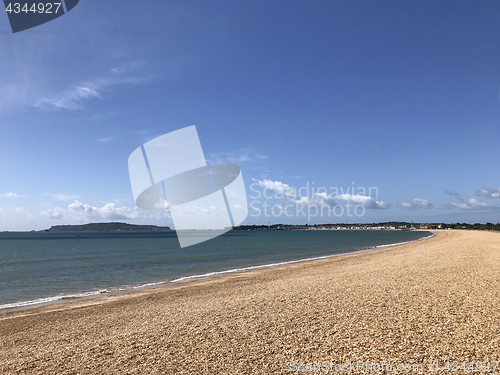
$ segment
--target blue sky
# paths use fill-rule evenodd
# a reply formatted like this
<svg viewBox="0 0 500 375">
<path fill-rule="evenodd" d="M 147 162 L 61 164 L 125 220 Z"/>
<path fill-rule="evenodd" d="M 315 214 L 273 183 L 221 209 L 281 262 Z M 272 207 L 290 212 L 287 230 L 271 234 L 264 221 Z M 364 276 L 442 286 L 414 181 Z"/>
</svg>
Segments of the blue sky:
<svg viewBox="0 0 500 375">
<path fill-rule="evenodd" d="M 500 222 L 500 183 L 498 162 L 500 138 L 500 30 L 498 26 L 500 3 L 491 1 L 384 1 L 244 1 L 178 1 L 83 0 L 70 13 L 51 22 L 23 32 L 11 34 L 6 13 L 0 20 L 0 230 L 44 229 L 52 225 L 104 221 L 173 225 L 167 212 L 150 212 L 135 208 L 126 161 L 133 150 L 154 137 L 195 124 L 207 160 L 231 162 L 241 166 L 249 197 L 265 189 L 275 197 L 252 206 L 273 205 L 328 203 L 363 205 L 363 216 L 315 217 L 294 216 L 268 217 L 252 208 L 245 223 L 373 222 L 395 220 L 462 222 Z M 344 193 L 322 195 L 289 193 L 314 182 L 315 187 L 342 188 Z M 351 194 L 354 187 L 376 187 L 377 195 Z"/>
</svg>

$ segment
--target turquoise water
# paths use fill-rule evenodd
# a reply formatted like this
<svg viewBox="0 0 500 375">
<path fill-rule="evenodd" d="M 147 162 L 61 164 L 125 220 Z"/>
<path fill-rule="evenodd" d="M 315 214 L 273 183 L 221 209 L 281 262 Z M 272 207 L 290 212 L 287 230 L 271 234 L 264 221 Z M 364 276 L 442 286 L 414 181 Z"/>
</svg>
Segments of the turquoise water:
<svg viewBox="0 0 500 375">
<path fill-rule="evenodd" d="M 0 233 L 0 309 L 53 301 L 65 298 L 77 297 L 133 288 L 152 283 L 166 283 L 199 275 L 204 275 L 244 268 L 339 254 L 384 245 L 412 241 L 429 236 L 431 232 L 391 231 L 316 231 L 294 230 L 274 231 L 230 231 L 214 239 L 181 250 L 175 232 L 103 232 L 59 233 Z"/>
</svg>

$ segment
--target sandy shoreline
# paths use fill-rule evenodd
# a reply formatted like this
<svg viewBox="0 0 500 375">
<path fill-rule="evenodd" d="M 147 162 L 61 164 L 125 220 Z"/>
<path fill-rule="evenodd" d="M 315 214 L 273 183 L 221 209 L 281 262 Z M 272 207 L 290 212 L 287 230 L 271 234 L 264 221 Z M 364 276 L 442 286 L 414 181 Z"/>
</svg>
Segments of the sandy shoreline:
<svg viewBox="0 0 500 375">
<path fill-rule="evenodd" d="M 0 305 L 0 316 L 5 313 L 44 306 L 83 300 L 88 298 L 108 296 L 130 292 L 144 289 L 148 289 L 166 286 L 179 282 L 183 282 L 239 272 L 251 271 L 252 270 L 291 264 L 294 263 L 328 258 L 361 252 L 376 250 L 376 249 L 401 245 L 417 241 L 426 240 L 436 235 L 437 233 L 425 230 L 416 232 L 430 233 L 430 235 L 413 240 L 396 243 L 391 243 L 375 246 L 349 250 L 339 253 L 302 258 L 291 260 L 276 261 L 273 263 L 268 263 L 248 266 L 220 271 L 213 271 L 206 273 L 183 276 L 171 280 L 155 281 L 125 287 L 123 286 L 113 286 L 99 290 L 95 289 L 76 293 L 49 297 L 44 297 L 32 300 L 10 303 Z"/>
<path fill-rule="evenodd" d="M 428 364 L 438 361 L 440 368 L 448 361 L 470 362 L 491 361 L 490 371 L 500 358 L 500 235 L 496 233 L 459 231 L 439 231 L 437 237 L 400 246 L 220 276 L 127 293 L 0 314 L 0 374 L 111 374 L 246 373 L 251 374 L 290 373 L 301 364 L 328 362 L 330 366 L 369 361 L 374 364 L 391 364 L 395 373 L 397 364 L 422 365 L 422 371 L 417 367 L 410 373 L 429 373 Z M 372 372 L 361 366 L 354 373 Z"/>
</svg>

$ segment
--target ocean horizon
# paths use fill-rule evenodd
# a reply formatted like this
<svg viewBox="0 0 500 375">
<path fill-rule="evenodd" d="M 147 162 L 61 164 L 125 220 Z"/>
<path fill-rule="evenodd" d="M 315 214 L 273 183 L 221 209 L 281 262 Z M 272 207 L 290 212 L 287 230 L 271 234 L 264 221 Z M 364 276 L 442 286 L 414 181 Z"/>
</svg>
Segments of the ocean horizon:
<svg viewBox="0 0 500 375">
<path fill-rule="evenodd" d="M 118 292 L 235 272 L 312 259 L 334 256 L 420 240 L 431 237 L 433 232 L 386 230 L 327 230 L 321 231 L 299 230 L 268 230 L 264 231 L 229 231 L 214 239 L 181 250 L 174 231 L 122 232 L 18 232 L 0 233 L 0 312 L 43 304 Z"/>
</svg>

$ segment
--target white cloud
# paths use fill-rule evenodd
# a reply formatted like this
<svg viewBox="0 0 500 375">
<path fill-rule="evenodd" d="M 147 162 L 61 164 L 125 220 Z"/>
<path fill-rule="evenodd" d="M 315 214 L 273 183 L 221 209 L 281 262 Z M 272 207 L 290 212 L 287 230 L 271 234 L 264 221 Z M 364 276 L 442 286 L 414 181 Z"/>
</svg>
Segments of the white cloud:
<svg viewBox="0 0 500 375">
<path fill-rule="evenodd" d="M 66 218 L 66 216 L 64 214 L 64 209 L 60 208 L 61 207 L 57 207 L 53 209 L 50 209 L 44 212 L 40 212 L 40 215 L 48 217 L 52 219 L 57 219 L 61 220 Z"/>
<path fill-rule="evenodd" d="M 101 216 L 106 219 L 134 219 L 139 217 L 139 214 L 136 209 L 132 209 L 128 207 L 124 206 L 118 206 L 114 203 L 109 203 L 104 206 L 98 210 Z"/>
<path fill-rule="evenodd" d="M 72 211 L 81 217 L 89 219 L 104 219 L 108 220 L 125 219 L 135 219 L 139 217 L 139 214 L 136 208 L 132 209 L 128 207 L 124 206 L 118 206 L 114 203 L 108 203 L 101 207 L 96 207 L 86 204 L 84 204 L 76 199 L 74 202 L 68 205 L 68 210 Z"/>
<path fill-rule="evenodd" d="M 83 203 L 77 200 L 74 201 L 74 202 L 68 205 L 68 209 L 77 212 L 81 212 L 90 215 L 92 215 L 94 211 L 95 207 L 93 207 L 87 204 L 83 204 Z"/>
<path fill-rule="evenodd" d="M 60 194 L 55 194 L 45 193 L 45 195 L 49 196 L 57 200 L 62 201 L 68 202 L 71 201 L 78 199 L 79 199 L 79 196 L 74 195 Z"/>
<path fill-rule="evenodd" d="M 66 208 L 57 207 L 39 213 L 40 215 L 55 219 L 63 219 L 83 221 L 100 220 L 113 220 L 136 219 L 141 216 L 137 208 L 130 208 L 126 206 L 119 206 L 114 203 L 107 203 L 100 207 L 92 206 L 88 204 L 85 204 L 75 199 L 74 202 L 69 204 Z"/>
<path fill-rule="evenodd" d="M 1 194 L 0 193 L 0 197 L 3 198 L 23 198 L 26 196 L 24 195 L 11 192 L 7 192 L 9 193 Z"/>
<path fill-rule="evenodd" d="M 310 197 L 299 196 L 295 188 L 282 182 L 265 179 L 261 181 L 257 181 L 260 187 L 264 188 L 264 196 L 266 197 L 273 196 L 273 198 L 282 199 L 286 199 L 294 202 L 300 205 L 311 205 L 322 206 L 324 205 L 332 207 L 337 206 L 339 200 L 351 203 L 355 203 L 361 205 L 367 209 L 384 209 L 389 208 L 388 204 L 382 201 L 378 201 L 369 196 L 351 194 L 329 195 L 325 192 L 319 193 L 315 193 Z"/>
<path fill-rule="evenodd" d="M 327 206 L 334 207 L 338 204 L 334 197 L 326 194 L 327 193 L 316 193 L 311 197 L 297 197 L 290 199 L 299 205 L 304 206 L 318 206 L 323 207 Z"/>
<path fill-rule="evenodd" d="M 171 207 L 170 203 L 163 199 L 161 199 L 159 203 L 155 203 L 154 205 L 156 210 L 164 210 Z"/>
<path fill-rule="evenodd" d="M 453 202 L 452 201 L 451 206 L 462 209 L 467 210 L 489 209 L 495 209 L 499 207 L 497 206 L 479 201 L 473 198 L 469 198 L 471 199 L 460 199 L 460 203 Z"/>
<path fill-rule="evenodd" d="M 459 202 L 451 202 L 449 206 L 465 210 L 474 210 L 495 209 L 500 208 L 496 205 L 494 205 L 480 201 L 474 198 L 467 199 L 462 197 L 459 193 L 456 193 L 445 189 L 445 194 L 455 197 Z M 496 192 L 487 190 L 489 188 L 485 188 L 477 191 L 476 193 L 479 195 L 488 194 L 494 196 Z M 479 194 L 480 191 L 483 194 Z"/>
<path fill-rule="evenodd" d="M 500 198 L 500 187 L 495 189 L 495 188 L 488 187 L 484 187 L 476 191 L 476 194 L 490 199 L 496 199 Z"/>
<path fill-rule="evenodd" d="M 147 219 L 151 219 L 155 220 L 160 221 L 170 220 L 172 218 L 169 210 L 161 211 L 153 211 L 143 210 L 139 209 L 140 216 L 145 218 Z M 168 202 L 167 204 L 167 208 L 170 208 L 170 204 Z"/>
<path fill-rule="evenodd" d="M 272 193 L 278 198 L 280 199 L 284 198 L 289 199 L 297 199 L 297 195 L 294 188 L 291 187 L 287 184 L 278 181 L 274 181 L 266 179 L 258 182 L 259 186 L 263 188 L 264 190 L 268 190 Z"/>
<path fill-rule="evenodd" d="M 409 202 L 403 202 L 402 201 L 401 206 L 408 209 L 419 209 L 430 208 L 434 207 L 432 203 L 431 203 L 427 200 L 415 197 L 415 198 L 410 199 Z"/>
<path fill-rule="evenodd" d="M 342 194 L 335 197 L 335 198 L 345 201 L 362 205 L 365 209 L 386 209 L 390 207 L 389 204 L 382 201 L 378 201 L 373 198 L 369 196 L 360 195 L 346 194 Z"/>
<path fill-rule="evenodd" d="M 325 193 L 315 193 L 314 197 L 317 201 L 318 200 L 324 204 L 328 205 L 333 207 L 337 205 L 338 203 L 336 199 L 338 197 L 334 197 Z"/>
</svg>

